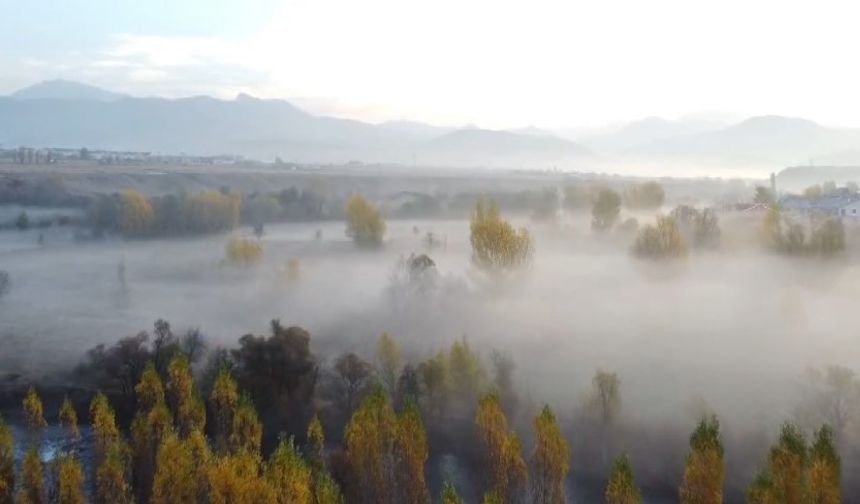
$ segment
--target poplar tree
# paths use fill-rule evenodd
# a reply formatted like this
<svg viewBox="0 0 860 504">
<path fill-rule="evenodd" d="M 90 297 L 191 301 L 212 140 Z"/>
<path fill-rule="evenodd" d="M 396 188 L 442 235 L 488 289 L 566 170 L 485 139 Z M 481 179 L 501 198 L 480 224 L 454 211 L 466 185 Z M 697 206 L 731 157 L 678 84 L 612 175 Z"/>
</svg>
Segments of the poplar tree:
<svg viewBox="0 0 860 504">
<path fill-rule="evenodd" d="M 214 443 L 215 451 L 220 454 L 226 453 L 230 444 L 230 437 L 235 409 L 239 401 L 238 387 L 228 368 L 221 368 L 216 376 L 209 399 L 214 417 Z"/>
<path fill-rule="evenodd" d="M 15 450 L 14 438 L 10 428 L 0 415 L 0 504 L 12 504 L 14 499 L 15 479 L 15 464 L 14 460 Z"/>
<path fill-rule="evenodd" d="M 429 504 L 430 498 L 425 478 L 425 465 L 428 458 L 428 446 L 427 437 L 418 407 L 414 402 L 410 402 L 397 419 L 397 439 L 396 448 L 398 471 L 398 485 L 401 501 L 413 504 Z"/>
<path fill-rule="evenodd" d="M 57 498 L 57 504 L 85 504 L 86 500 L 83 489 L 84 481 L 84 472 L 83 467 L 79 460 L 71 455 L 62 455 L 58 461 Z"/>
<path fill-rule="evenodd" d="M 606 488 L 605 497 L 607 504 L 639 504 L 641 501 L 641 496 L 638 488 L 636 485 L 631 464 L 627 455 L 624 454 L 617 458 L 613 465 L 612 471 Z"/>
<path fill-rule="evenodd" d="M 532 483 L 532 497 L 535 504 L 562 504 L 566 501 L 565 496 L 564 482 L 569 469 L 570 450 L 566 441 L 560 431 L 554 414 L 547 404 L 538 416 L 534 418 L 533 423 L 535 434 L 535 447 L 531 457 Z"/>
<path fill-rule="evenodd" d="M 769 457 L 770 472 L 772 476 L 776 495 L 783 504 L 800 504 L 804 502 L 806 497 L 806 472 L 808 461 L 808 451 L 805 440 L 798 427 L 791 423 L 785 423 L 782 427 L 777 443 L 771 450 Z"/>
<path fill-rule="evenodd" d="M 59 412 L 59 417 L 60 423 L 72 439 L 76 440 L 80 439 L 80 431 L 78 425 L 78 418 L 77 413 L 67 395 L 65 397 Z"/>
<path fill-rule="evenodd" d="M 723 502 L 723 483 L 724 477 L 723 446 L 717 418 L 712 415 L 701 420 L 690 438 L 690 450 L 686 463 L 683 482 L 679 491 L 681 504 L 719 504 Z"/>
<path fill-rule="evenodd" d="M 34 445 L 29 448 L 26 453 L 21 464 L 21 477 L 20 486 L 16 502 L 19 504 L 47 504 L 47 501 L 44 486 L 44 474 L 43 465 L 37 447 Z"/>
<path fill-rule="evenodd" d="M 347 450 L 347 460 L 352 477 L 351 502 L 362 504 L 371 504 L 394 501 L 395 481 L 395 443 L 397 436 L 397 418 L 383 391 L 378 389 L 366 398 L 356 410 L 346 427 L 344 437 Z"/>
<path fill-rule="evenodd" d="M 838 504 L 841 500 L 840 490 L 841 468 L 841 461 L 835 446 L 833 431 L 829 426 L 823 425 L 815 434 L 815 438 L 811 451 L 809 472 L 810 502 L 814 504 Z"/>
</svg>

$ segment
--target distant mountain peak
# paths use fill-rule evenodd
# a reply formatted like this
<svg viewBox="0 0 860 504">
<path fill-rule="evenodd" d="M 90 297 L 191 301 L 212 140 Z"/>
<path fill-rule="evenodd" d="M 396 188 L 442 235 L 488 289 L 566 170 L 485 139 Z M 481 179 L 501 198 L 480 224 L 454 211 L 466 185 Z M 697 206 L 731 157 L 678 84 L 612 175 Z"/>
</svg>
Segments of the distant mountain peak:
<svg viewBox="0 0 860 504">
<path fill-rule="evenodd" d="M 83 83 L 60 79 L 55 79 L 41 82 L 24 88 L 12 93 L 11 97 L 20 100 L 46 99 L 63 100 L 77 100 L 110 102 L 120 100 L 128 96 L 116 93 Z"/>
</svg>

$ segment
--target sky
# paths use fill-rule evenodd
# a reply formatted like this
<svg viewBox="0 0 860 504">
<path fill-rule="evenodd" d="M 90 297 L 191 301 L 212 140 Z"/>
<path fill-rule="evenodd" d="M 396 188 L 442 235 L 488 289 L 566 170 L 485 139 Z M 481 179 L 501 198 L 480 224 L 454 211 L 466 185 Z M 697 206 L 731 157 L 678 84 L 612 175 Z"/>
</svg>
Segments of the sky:
<svg viewBox="0 0 860 504">
<path fill-rule="evenodd" d="M 564 128 L 604 125 L 649 116 L 676 118 L 700 111 L 729 116 L 772 114 L 806 117 L 831 126 L 860 126 L 860 66 L 858 62 L 860 3 L 843 1 L 741 0 L 564 0 L 361 0 L 0 0 L 4 19 L 0 37 L 0 95 L 40 81 L 57 78 L 75 80 L 134 95 L 176 97 L 205 94 L 232 100 L 240 91 L 259 97 L 289 99 L 312 112 L 372 121 L 413 120 L 452 126 L 467 124 L 499 128 L 534 126 Z"/>
</svg>

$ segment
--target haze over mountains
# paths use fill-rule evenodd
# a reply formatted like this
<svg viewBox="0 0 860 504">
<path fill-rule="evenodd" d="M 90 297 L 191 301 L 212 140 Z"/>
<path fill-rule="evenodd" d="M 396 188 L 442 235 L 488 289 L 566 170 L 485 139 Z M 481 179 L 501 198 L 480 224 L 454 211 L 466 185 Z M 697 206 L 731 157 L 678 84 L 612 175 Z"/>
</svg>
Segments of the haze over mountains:
<svg viewBox="0 0 860 504">
<path fill-rule="evenodd" d="M 202 96 L 178 99 L 132 97 L 69 81 L 47 81 L 0 98 L 0 145 L 9 148 L 17 145 L 67 147 L 208 155 L 233 154 L 264 160 L 281 159 L 306 163 L 341 163 L 355 161 L 463 167 L 552 168 L 633 173 L 711 175 L 762 174 L 800 163 L 860 163 L 860 129 L 829 128 L 805 119 L 771 116 L 753 117 L 735 124 L 691 118 L 673 121 L 651 117 L 608 130 L 555 132 L 533 126 L 509 131 L 439 127 L 411 121 L 396 121 L 377 124 L 310 114 L 284 100 L 258 99 L 244 94 L 231 101 Z"/>
</svg>

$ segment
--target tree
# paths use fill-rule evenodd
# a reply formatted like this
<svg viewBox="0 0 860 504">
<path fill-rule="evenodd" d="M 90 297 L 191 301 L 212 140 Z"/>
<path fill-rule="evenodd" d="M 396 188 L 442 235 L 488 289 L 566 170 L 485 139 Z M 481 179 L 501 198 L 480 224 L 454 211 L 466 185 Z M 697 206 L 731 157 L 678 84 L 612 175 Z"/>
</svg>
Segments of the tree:
<svg viewBox="0 0 860 504">
<path fill-rule="evenodd" d="M 455 487 L 449 482 L 445 482 L 442 491 L 441 495 L 440 504 L 465 504 L 464 500 L 460 498 L 456 491 Z"/>
<path fill-rule="evenodd" d="M 429 504 L 430 498 L 425 478 L 425 465 L 428 458 L 428 443 L 420 413 L 415 403 L 410 403 L 397 418 L 397 435 L 395 448 L 398 468 L 398 502 L 407 502 L 411 504 Z"/>
<path fill-rule="evenodd" d="M 534 418 L 533 423 L 535 434 L 535 446 L 531 459 L 531 466 L 532 498 L 534 504 L 562 504 L 566 503 L 564 484 L 569 467 L 570 451 L 567 443 L 560 431 L 554 414 L 547 404 L 538 416 Z"/>
<path fill-rule="evenodd" d="M 324 451 L 325 441 L 325 436 L 322 424 L 319 419 L 319 415 L 315 414 L 309 423 L 307 433 L 308 447 L 310 454 L 311 465 L 317 469 L 325 469 L 325 455 Z"/>
<path fill-rule="evenodd" d="M 84 486 L 84 472 L 83 467 L 79 460 L 73 456 L 68 454 L 59 456 L 58 463 L 57 492 L 57 504 L 85 504 L 87 501 L 84 495 L 83 484 Z"/>
<path fill-rule="evenodd" d="M 213 504 L 249 504 L 277 502 L 275 492 L 267 480 L 260 475 L 260 454 L 244 452 L 217 458 L 207 469 L 208 503 Z"/>
<path fill-rule="evenodd" d="M 829 218 L 814 226 L 810 235 L 809 246 L 812 251 L 820 255 L 825 256 L 833 255 L 845 249 L 845 231 L 841 220 L 834 218 Z"/>
<path fill-rule="evenodd" d="M 372 365 L 351 352 L 339 356 L 335 363 L 335 370 L 339 377 L 343 392 L 344 407 L 347 413 L 352 412 L 357 406 L 361 396 L 369 384 L 370 379 L 372 375 Z"/>
<path fill-rule="evenodd" d="M 199 494 L 198 485 L 200 481 L 195 476 L 195 463 L 190 450 L 175 433 L 170 432 L 163 438 L 157 453 L 156 471 L 153 479 L 151 504 L 196 504 Z"/>
<path fill-rule="evenodd" d="M 685 241 L 692 244 L 695 248 L 715 248 L 719 245 L 721 237 L 721 231 L 719 225 L 719 221 L 716 212 L 710 208 L 706 208 L 700 211 L 693 207 L 686 205 L 679 205 L 669 214 L 675 221 Z"/>
<path fill-rule="evenodd" d="M 395 445 L 398 427 L 395 414 L 383 392 L 378 389 L 364 400 L 355 412 L 346 427 L 344 437 L 352 485 L 350 502 L 361 504 L 372 504 L 384 502 L 395 502 L 396 469 Z"/>
<path fill-rule="evenodd" d="M 142 194 L 136 191 L 128 190 L 121 194 L 120 199 L 121 204 L 120 225 L 120 229 L 123 234 L 127 236 L 139 236 L 147 234 L 152 228 L 155 218 L 155 213 L 151 202 Z"/>
<path fill-rule="evenodd" d="M 690 438 L 690 452 L 687 458 L 682 485 L 679 491 L 681 504 L 721 504 L 723 500 L 723 481 L 724 477 L 723 448 L 719 427 L 719 422 L 715 416 L 702 418 Z"/>
<path fill-rule="evenodd" d="M 478 199 L 471 215 L 470 232 L 470 238 L 472 249 L 472 263 L 480 269 L 489 273 L 498 274 L 518 269 L 528 265 L 533 255 L 533 249 L 531 237 L 526 228 L 515 229 L 510 223 L 502 218 L 495 202 L 491 200 L 487 205 L 482 197 Z"/>
<path fill-rule="evenodd" d="M 631 464 L 627 455 L 623 453 L 614 463 L 605 494 L 606 504 L 639 504 L 641 501 L 641 496 L 638 488 L 636 485 Z"/>
<path fill-rule="evenodd" d="M 106 396 L 99 391 L 94 397 L 90 404 L 89 417 L 93 432 L 97 466 L 103 462 L 109 448 L 120 441 L 119 431 L 116 424 L 115 415 Z"/>
<path fill-rule="evenodd" d="M 20 231 L 26 231 L 30 226 L 30 220 L 28 214 L 25 212 L 21 212 L 18 216 L 15 221 L 15 227 Z"/>
<path fill-rule="evenodd" d="M 212 387 L 209 399 L 214 416 L 214 441 L 215 451 L 220 454 L 227 453 L 230 435 L 235 409 L 239 401 L 239 394 L 236 382 L 227 368 L 221 366 Z"/>
<path fill-rule="evenodd" d="M 807 381 L 803 398 L 797 409 L 797 416 L 802 426 L 810 428 L 826 423 L 831 429 L 837 443 L 843 438 L 847 426 L 860 411 L 860 382 L 853 370 L 842 366 L 830 365 L 823 369 L 809 369 L 807 377 Z"/>
<path fill-rule="evenodd" d="M 168 370 L 169 379 L 168 388 L 170 403 L 176 416 L 176 424 L 182 436 L 186 436 L 196 429 L 202 430 L 205 426 L 206 416 L 205 406 L 196 392 L 189 362 L 186 356 L 178 353 L 171 361 Z"/>
<path fill-rule="evenodd" d="M 841 502 L 840 488 L 841 470 L 841 461 L 835 446 L 833 432 L 828 425 L 823 425 L 815 434 L 815 439 L 810 452 L 809 475 L 809 502 L 816 504 L 837 504 Z"/>
<path fill-rule="evenodd" d="M 139 382 L 135 387 L 135 391 L 137 399 L 138 413 L 148 413 L 157 405 L 164 402 L 165 398 L 163 383 L 157 371 L 153 362 L 149 361 L 146 366 Z"/>
<path fill-rule="evenodd" d="M 0 504 L 12 504 L 14 496 L 15 484 L 15 445 L 13 435 L 9 426 L 1 416 L 0 419 Z"/>
<path fill-rule="evenodd" d="M 43 412 L 43 405 L 34 387 L 30 386 L 23 401 L 23 408 L 25 417 L 25 421 L 27 428 L 31 435 L 38 436 L 47 425 Z"/>
<path fill-rule="evenodd" d="M 439 354 L 421 363 L 418 368 L 418 373 L 424 392 L 424 398 L 426 402 L 426 410 L 433 418 L 440 418 L 444 412 L 448 402 L 450 386 L 450 382 L 446 355 L 441 352 Z"/>
<path fill-rule="evenodd" d="M 266 465 L 265 476 L 274 490 L 277 498 L 272 503 L 283 504 L 313 504 L 313 483 L 311 470 L 304 461 L 294 445 L 292 438 L 288 439 L 282 438 Z"/>
<path fill-rule="evenodd" d="M 229 263 L 241 266 L 249 266 L 260 262 L 263 252 L 262 245 L 257 241 L 241 237 L 234 237 L 229 240 L 225 250 L 226 256 Z"/>
<path fill-rule="evenodd" d="M 616 192 L 610 189 L 602 189 L 599 192 L 592 208 L 592 229 L 599 231 L 604 231 L 610 229 L 616 222 L 620 213 L 621 201 L 620 195 Z"/>
<path fill-rule="evenodd" d="M 646 225 L 640 229 L 633 247 L 633 253 L 638 257 L 650 259 L 664 259 L 685 257 L 687 253 L 687 247 L 674 219 L 669 216 L 658 216 L 655 225 Z"/>
<path fill-rule="evenodd" d="M 489 393 L 480 398 L 475 420 L 486 469 L 487 488 L 505 502 L 512 503 L 520 502 L 524 499 L 528 482 L 528 469 L 522 457 L 521 444 L 516 434 L 507 432 L 507 420 L 501 408 L 498 396 L 494 393 Z"/>
<path fill-rule="evenodd" d="M 631 209 L 647 209 L 651 210 L 659 208 L 663 203 L 665 199 L 665 193 L 663 187 L 658 183 L 653 181 L 649 181 L 630 187 L 624 191 L 624 202 L 625 206 Z"/>
<path fill-rule="evenodd" d="M 767 470 L 762 470 L 757 475 L 746 492 L 747 504 L 781 504 L 777 495 L 771 475 Z"/>
<path fill-rule="evenodd" d="M 786 422 L 782 427 L 777 444 L 771 450 L 769 457 L 769 465 L 776 494 L 781 502 L 785 504 L 798 504 L 805 502 L 807 478 L 806 472 L 808 461 L 808 450 L 802 434 L 796 425 Z"/>
<path fill-rule="evenodd" d="M 377 347 L 377 357 L 381 378 L 383 383 L 386 387 L 390 396 L 393 398 L 397 383 L 397 379 L 402 363 L 401 355 L 399 345 L 387 332 L 383 332 L 379 339 Z"/>
<path fill-rule="evenodd" d="M 597 418 L 603 426 L 608 427 L 614 423 L 620 410 L 621 405 L 620 392 L 621 381 L 617 374 L 608 372 L 598 369 L 592 379 L 592 389 L 588 403 L 589 409 Z"/>
<path fill-rule="evenodd" d="M 369 201 L 359 194 L 353 194 L 347 202 L 345 212 L 346 212 L 347 226 L 346 233 L 354 242 L 358 247 L 377 247 L 381 245 L 386 231 L 386 225 L 379 210 Z"/>
<path fill-rule="evenodd" d="M 37 446 L 31 446 L 27 451 L 23 459 L 21 466 L 21 481 L 16 502 L 23 504 L 47 504 L 47 500 L 44 488 L 44 475 L 43 466 Z"/>
<path fill-rule="evenodd" d="M 59 414 L 60 423 L 66 430 L 70 437 L 76 440 L 80 439 L 80 431 L 78 425 L 78 419 L 76 411 L 67 395 L 64 398 Z"/>
<path fill-rule="evenodd" d="M 257 454 L 260 450 L 262 439 L 262 425 L 259 419 L 254 405 L 249 396 L 243 395 L 238 402 L 234 411 L 229 439 L 230 448 L 232 453 L 242 453 Z"/>
<path fill-rule="evenodd" d="M 775 196 L 770 189 L 764 186 L 756 186 L 755 188 L 754 203 L 766 205 L 772 205 L 775 201 Z"/>
<path fill-rule="evenodd" d="M 147 412 L 140 412 L 135 416 L 130 429 L 131 435 L 134 483 L 137 499 L 141 502 L 147 502 L 151 494 L 153 481 L 156 469 L 157 454 L 163 440 L 172 430 L 173 420 L 170 409 L 162 402 L 157 404 Z"/>
<path fill-rule="evenodd" d="M 453 398 L 458 401 L 461 408 L 471 408 L 486 375 L 479 354 L 472 350 L 465 336 L 459 340 L 454 341 L 450 348 L 448 356 L 447 371 Z"/>
<path fill-rule="evenodd" d="M 127 475 L 128 471 L 128 449 L 122 442 L 114 441 L 108 445 L 102 457 L 102 461 L 96 468 L 96 482 L 95 503 L 100 504 L 130 504 L 134 502 Z"/>
</svg>

